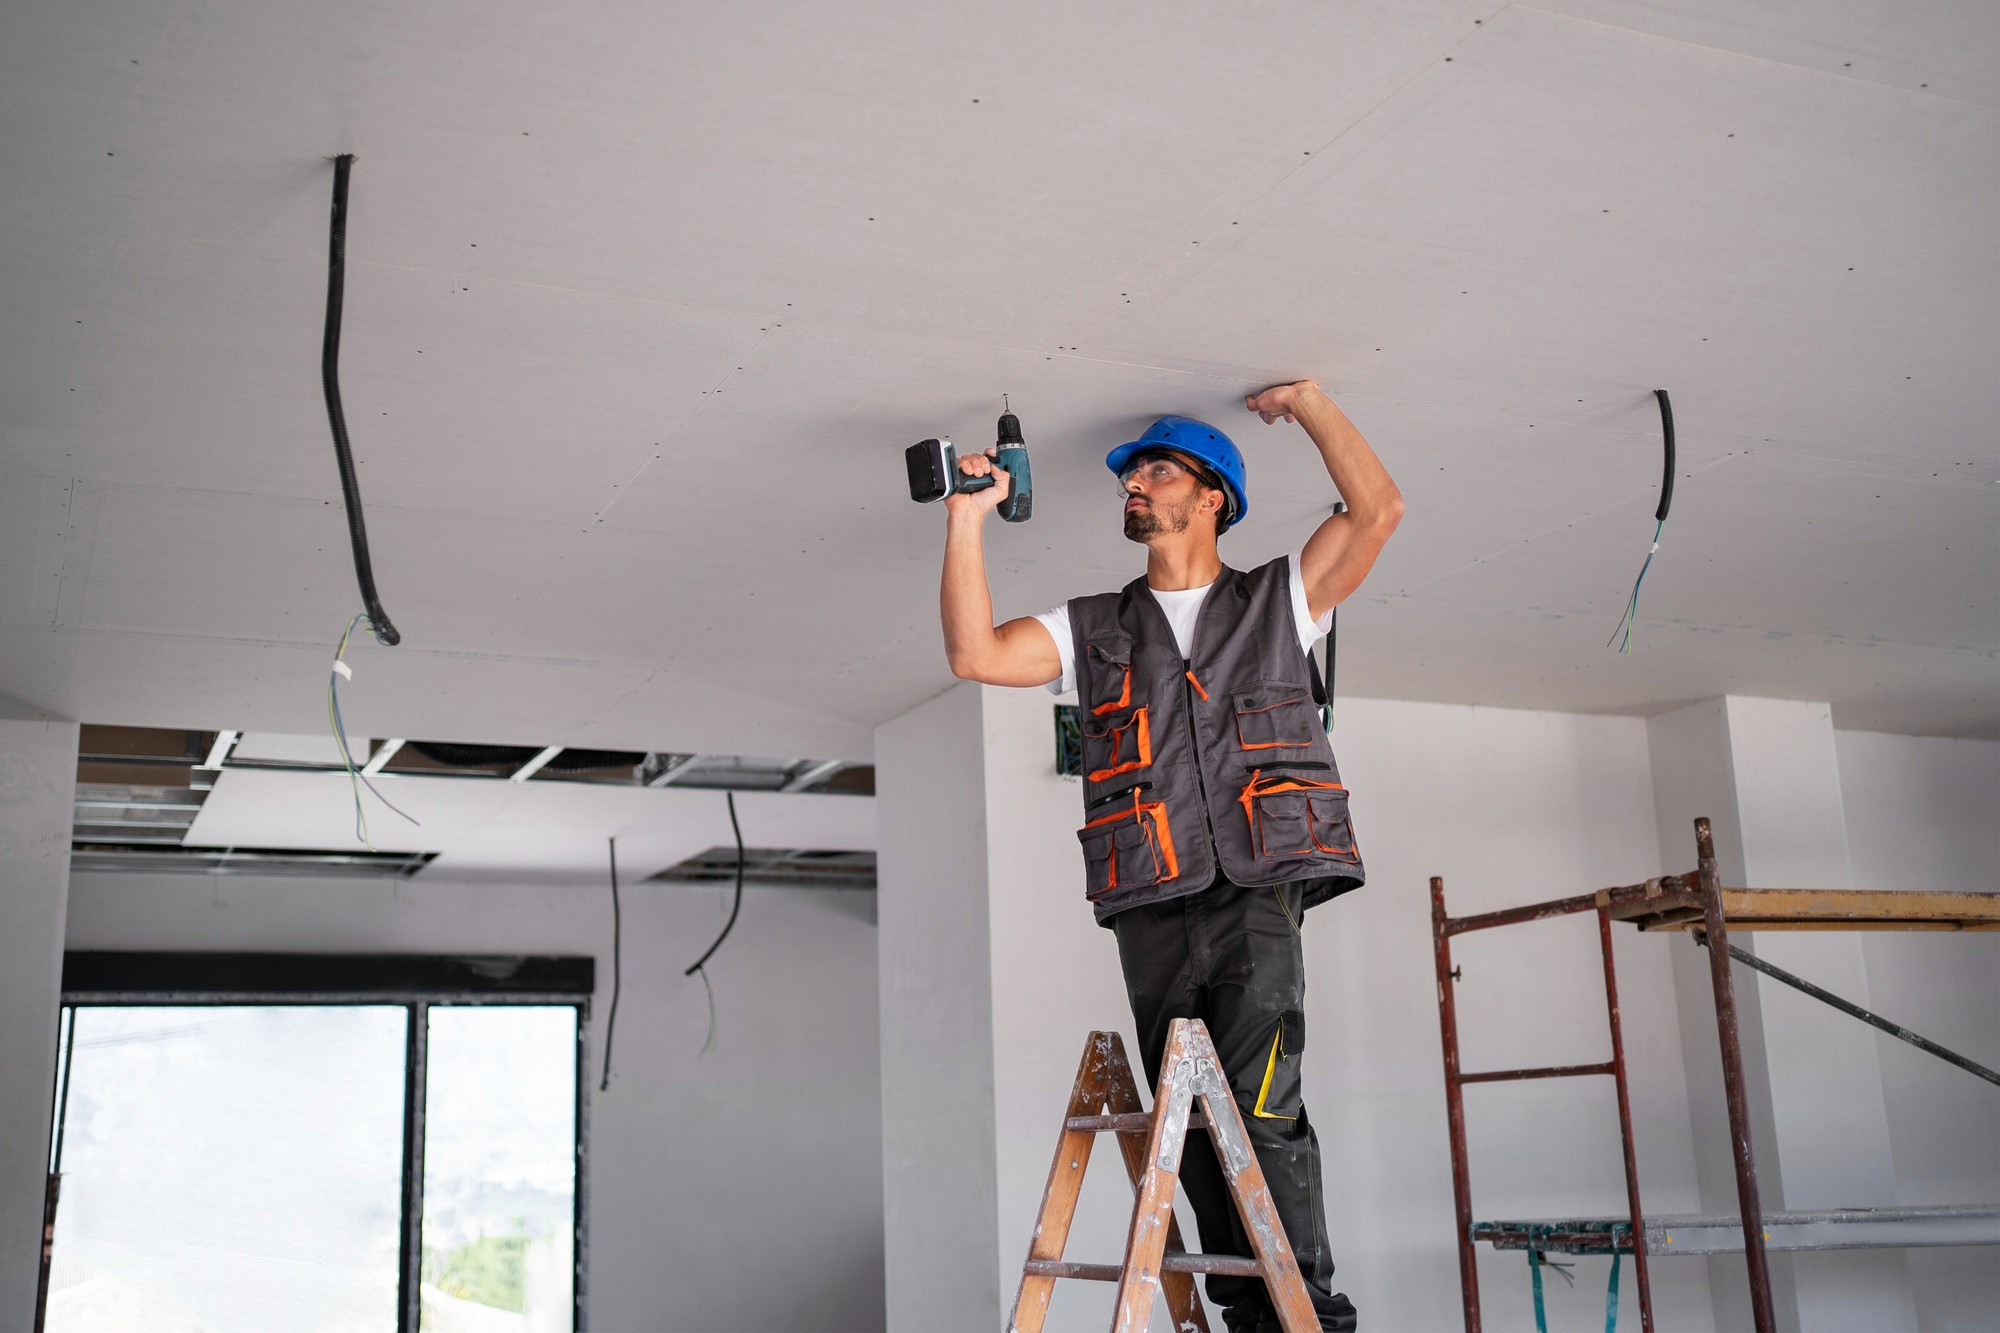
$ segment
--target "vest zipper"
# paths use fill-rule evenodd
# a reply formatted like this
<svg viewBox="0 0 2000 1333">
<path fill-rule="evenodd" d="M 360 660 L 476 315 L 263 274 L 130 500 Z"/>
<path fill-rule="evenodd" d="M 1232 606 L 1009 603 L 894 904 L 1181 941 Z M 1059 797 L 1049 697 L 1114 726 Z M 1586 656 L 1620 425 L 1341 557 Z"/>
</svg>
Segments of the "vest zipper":
<svg viewBox="0 0 2000 1333">
<path fill-rule="evenodd" d="M 1090 801 L 1086 806 L 1086 814 L 1104 805 L 1130 797 L 1139 792 L 1151 789 L 1153 784 L 1147 781 L 1142 781 Z"/>
<path fill-rule="evenodd" d="M 1184 695 L 1186 711 L 1189 720 L 1190 738 L 1195 760 L 1195 768 L 1205 827 L 1208 834 L 1216 873 L 1221 874 L 1221 851 L 1213 825 L 1209 801 L 1206 791 L 1203 756 L 1200 746 L 1195 700 L 1196 679 L 1193 675 L 1191 659 L 1183 659 Z"/>
</svg>

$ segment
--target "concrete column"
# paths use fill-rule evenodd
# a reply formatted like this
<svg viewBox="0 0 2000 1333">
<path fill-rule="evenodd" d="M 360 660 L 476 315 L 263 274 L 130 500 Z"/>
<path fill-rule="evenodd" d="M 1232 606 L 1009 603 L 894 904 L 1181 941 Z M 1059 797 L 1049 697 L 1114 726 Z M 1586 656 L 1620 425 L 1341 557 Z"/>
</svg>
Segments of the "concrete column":
<svg viewBox="0 0 2000 1333">
<path fill-rule="evenodd" d="M 1090 1028 L 1119 1028 L 1136 1058 L 1113 936 L 1093 924 L 1084 896 L 1079 845 L 1055 832 L 1082 824 L 1079 787 L 1055 774 L 1053 698 L 1044 691 L 1001 689 L 962 683 L 878 729 L 876 734 L 886 1270 L 889 1329 L 941 1333 L 998 1328 L 1011 1307 L 1070 1087 Z M 1116 1261 L 1132 1199 L 1116 1152 L 1107 1142 L 1094 1156 L 1068 1249 L 1072 1257 Z M 1103 1328 L 1111 1313 L 1108 1285 L 1063 1283 L 1048 1328 Z"/>
<path fill-rule="evenodd" d="M 878 899 L 886 1304 L 888 1330 L 950 1332 L 998 1327 L 1002 1318 L 996 1263 L 998 1248 L 993 1072 L 993 1008 L 988 931 L 988 824 L 984 767 L 982 687 L 965 682 L 877 729 L 875 740 L 878 831 Z"/>
<path fill-rule="evenodd" d="M 1727 886 L 1846 889 L 1852 882 L 1830 708 L 1820 703 L 1730 697 L 1701 702 L 1649 720 L 1649 745 L 1665 870 L 1693 868 L 1692 819 L 1705 813 L 1714 823 L 1719 873 Z M 1877 1045 L 1869 1028 L 1739 966 L 1735 975 L 1763 1207 L 1767 1210 L 1894 1204 L 1895 1176 Z M 1774 1300 L 1782 1327 L 1836 1330 L 1915 1330 L 1915 1311 L 1907 1261 L 1899 1250 L 1773 1258 Z M 1696 948 L 1675 951 L 1675 972 L 1703 1211 L 1730 1212 L 1736 1208 L 1707 963 Z M 1864 1005 L 1870 1004 L 1860 935 L 1839 932 L 1766 932 L 1740 935 L 1731 942 Z M 1710 1262 L 1718 1328 L 1735 1326 L 1748 1306 L 1742 1263 L 1731 1257 Z"/>
<path fill-rule="evenodd" d="M 32 1328 L 38 1280 L 57 1039 L 71 831 L 79 728 L 75 723 L 21 719 L 0 709 L 0 1328 Z"/>
</svg>

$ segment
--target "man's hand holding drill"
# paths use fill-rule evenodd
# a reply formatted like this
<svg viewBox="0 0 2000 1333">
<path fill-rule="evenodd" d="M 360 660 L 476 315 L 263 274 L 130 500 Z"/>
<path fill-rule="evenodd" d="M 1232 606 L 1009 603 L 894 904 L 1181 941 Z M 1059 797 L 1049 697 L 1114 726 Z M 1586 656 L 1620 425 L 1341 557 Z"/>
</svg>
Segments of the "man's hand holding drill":
<svg viewBox="0 0 2000 1333">
<path fill-rule="evenodd" d="M 984 452 L 967 454 L 956 459 L 956 467 L 961 474 L 972 477 L 991 476 L 994 482 L 991 487 L 970 493 L 953 493 L 944 498 L 944 503 L 951 520 L 969 517 L 975 520 L 982 519 L 986 513 L 998 507 L 1011 494 L 1012 476 L 994 463 L 998 448 L 990 448 Z"/>
</svg>

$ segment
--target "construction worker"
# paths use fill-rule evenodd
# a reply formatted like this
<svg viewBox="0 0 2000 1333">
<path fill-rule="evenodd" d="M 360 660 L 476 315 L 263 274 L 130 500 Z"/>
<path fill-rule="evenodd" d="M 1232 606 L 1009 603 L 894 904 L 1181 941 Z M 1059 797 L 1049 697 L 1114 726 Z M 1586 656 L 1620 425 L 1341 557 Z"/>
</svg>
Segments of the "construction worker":
<svg viewBox="0 0 2000 1333">
<path fill-rule="evenodd" d="M 1225 433 L 1191 418 L 1167 416 L 1105 459 L 1119 483 L 1125 535 L 1148 549 L 1146 574 L 1120 591 L 1077 598 L 1049 612 L 994 625 L 982 549 L 983 518 L 1008 494 L 1009 478 L 983 453 L 958 459 L 962 472 L 996 477 L 992 488 L 949 497 L 941 612 L 948 657 L 955 676 L 996 685 L 1076 689 L 1083 721 L 1085 894 L 1099 923 L 1114 930 L 1148 1079 L 1156 1086 L 1169 1023 L 1179 1017 L 1203 1019 L 1214 1042 L 1324 1330 L 1355 1330 L 1355 1307 L 1333 1288 L 1318 1146 L 1300 1092 L 1299 1059 L 1306 1046 L 1301 922 L 1306 909 L 1362 884 L 1364 873 L 1328 736 L 1320 721 L 1310 647 L 1330 629 L 1332 609 L 1358 588 L 1404 513 L 1400 492 L 1359 431 L 1312 380 L 1268 388 L 1244 401 L 1264 421 L 1302 424 L 1348 508 L 1325 519 L 1302 548 L 1243 573 L 1222 564 L 1216 539 L 1248 514 L 1246 466 Z M 1252 1251 L 1207 1136 L 1191 1135 L 1181 1173 L 1206 1253 L 1249 1255 Z M 1262 1279 L 1210 1275 L 1206 1289 L 1235 1333 L 1280 1328 Z"/>
</svg>

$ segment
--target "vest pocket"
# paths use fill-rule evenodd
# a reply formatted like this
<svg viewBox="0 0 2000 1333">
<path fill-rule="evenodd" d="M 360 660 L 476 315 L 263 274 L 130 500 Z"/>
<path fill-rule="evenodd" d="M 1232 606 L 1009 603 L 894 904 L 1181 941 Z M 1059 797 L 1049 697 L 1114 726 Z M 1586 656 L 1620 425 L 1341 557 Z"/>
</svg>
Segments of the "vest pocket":
<svg viewBox="0 0 2000 1333">
<path fill-rule="evenodd" d="M 1343 786 L 1282 774 L 1265 775 L 1253 772 L 1239 799 L 1248 821 L 1253 850 L 1262 859 L 1319 855 L 1350 863 L 1359 863 L 1348 812 L 1348 794 Z"/>
<path fill-rule="evenodd" d="M 1233 695 L 1238 743 L 1245 750 L 1307 747 L 1321 734 L 1317 712 L 1305 688 L 1279 682 L 1263 682 Z"/>
<path fill-rule="evenodd" d="M 1090 782 L 1100 782 L 1150 766 L 1152 761 L 1148 713 L 1144 706 L 1133 710 L 1122 719 L 1112 718 L 1086 720 L 1082 729 L 1085 768 Z"/>
<path fill-rule="evenodd" d="M 1093 640 L 1086 644 L 1078 682 L 1081 700 L 1094 717 L 1121 711 L 1131 706 L 1131 672 L 1132 638 L 1121 634 Z"/>
<path fill-rule="evenodd" d="M 1177 877 L 1178 869 L 1164 803 L 1141 802 L 1135 794 L 1133 803 L 1092 821 L 1077 832 L 1086 862 L 1086 898 L 1093 900 L 1118 890 L 1140 888 Z"/>
<path fill-rule="evenodd" d="M 1336 791 L 1309 792 L 1307 796 L 1310 836 L 1315 850 L 1347 863 L 1358 864 L 1359 858 L 1348 809 L 1348 796 L 1344 788 Z"/>
</svg>

